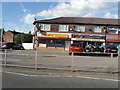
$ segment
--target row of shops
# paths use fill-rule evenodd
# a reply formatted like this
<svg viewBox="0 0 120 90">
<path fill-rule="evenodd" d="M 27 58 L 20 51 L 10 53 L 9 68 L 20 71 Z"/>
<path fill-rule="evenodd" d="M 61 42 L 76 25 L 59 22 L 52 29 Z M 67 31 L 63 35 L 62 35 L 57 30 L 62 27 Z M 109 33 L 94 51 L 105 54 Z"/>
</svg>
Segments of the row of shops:
<svg viewBox="0 0 120 90">
<path fill-rule="evenodd" d="M 57 18 L 42 20 L 38 20 L 33 23 L 35 26 L 34 32 L 35 36 L 34 42 L 35 44 L 35 48 L 43 47 L 48 48 L 52 47 L 53 48 L 62 48 L 65 50 L 69 50 L 70 45 L 75 43 L 80 44 L 83 48 L 89 44 L 95 45 L 94 44 L 100 45 L 104 43 L 106 46 L 110 46 L 112 45 L 117 46 L 120 42 L 120 36 L 119 34 L 120 30 L 120 26 L 118 22 L 118 19 L 114 19 L 100 18 L 92 18 L 74 17 L 59 17 Z"/>
<path fill-rule="evenodd" d="M 80 44 L 84 49 L 88 44 L 97 45 L 95 44 L 100 45 L 104 43 L 106 46 L 110 46 L 112 45 L 117 46 L 120 42 L 120 37 L 117 35 L 110 35 L 94 34 L 83 34 L 67 33 L 60 33 L 44 32 L 37 32 L 37 39 L 38 39 L 36 43 L 38 48 L 42 47 L 47 48 L 51 48 L 49 47 L 56 48 L 64 48 L 64 50 L 69 50 L 70 45 L 74 43 Z"/>
</svg>

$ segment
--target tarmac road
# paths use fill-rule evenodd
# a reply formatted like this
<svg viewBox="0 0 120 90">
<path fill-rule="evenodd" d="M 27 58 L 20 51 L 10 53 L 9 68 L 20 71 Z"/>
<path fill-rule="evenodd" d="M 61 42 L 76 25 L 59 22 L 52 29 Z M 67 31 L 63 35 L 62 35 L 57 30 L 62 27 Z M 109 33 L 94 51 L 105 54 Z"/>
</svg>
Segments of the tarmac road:
<svg viewBox="0 0 120 90">
<path fill-rule="evenodd" d="M 2 87 L 5 88 L 118 88 L 118 80 L 112 79 L 103 79 L 99 78 L 83 77 L 79 76 L 75 77 L 67 76 L 45 75 L 30 75 L 17 73 L 7 72 L 3 72 L 2 75 L 3 76 L 2 81 L 3 79 L 2 83 Z"/>
</svg>

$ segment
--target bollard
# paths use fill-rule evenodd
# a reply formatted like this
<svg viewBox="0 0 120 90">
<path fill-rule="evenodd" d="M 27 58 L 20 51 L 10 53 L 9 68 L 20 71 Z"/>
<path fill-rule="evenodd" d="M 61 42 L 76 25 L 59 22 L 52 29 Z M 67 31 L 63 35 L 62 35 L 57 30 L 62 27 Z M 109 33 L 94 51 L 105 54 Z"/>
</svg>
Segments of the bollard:
<svg viewBox="0 0 120 90">
<path fill-rule="evenodd" d="M 74 54 L 73 56 L 74 53 L 72 51 L 72 55 L 71 66 L 71 71 L 73 72 L 74 71 L 73 66 L 73 58 Z"/>
<path fill-rule="evenodd" d="M 111 58 L 113 58 L 113 53 L 111 53 Z"/>
<path fill-rule="evenodd" d="M 5 50 L 5 55 L 4 66 L 5 68 L 7 65 L 7 50 Z"/>
<path fill-rule="evenodd" d="M 35 59 L 35 70 L 37 70 L 37 66 L 38 60 L 37 56 L 38 52 L 36 50 Z"/>
</svg>

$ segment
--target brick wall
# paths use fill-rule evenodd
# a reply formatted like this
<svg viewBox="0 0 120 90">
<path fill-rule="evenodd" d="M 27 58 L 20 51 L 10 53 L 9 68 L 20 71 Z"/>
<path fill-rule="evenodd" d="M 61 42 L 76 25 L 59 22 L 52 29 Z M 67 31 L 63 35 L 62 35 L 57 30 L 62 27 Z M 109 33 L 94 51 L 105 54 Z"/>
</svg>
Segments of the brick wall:
<svg viewBox="0 0 120 90">
<path fill-rule="evenodd" d="M 10 32 L 6 32 L 3 36 L 4 43 L 5 42 L 13 42 L 15 40 L 13 39 L 14 35 Z"/>
</svg>

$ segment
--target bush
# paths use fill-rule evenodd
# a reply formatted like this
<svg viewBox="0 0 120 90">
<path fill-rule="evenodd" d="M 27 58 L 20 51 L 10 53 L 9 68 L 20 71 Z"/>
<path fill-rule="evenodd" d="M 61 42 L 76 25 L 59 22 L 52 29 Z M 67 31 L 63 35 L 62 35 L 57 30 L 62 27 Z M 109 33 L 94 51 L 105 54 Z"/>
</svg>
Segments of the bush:
<svg viewBox="0 0 120 90">
<path fill-rule="evenodd" d="M 34 37 L 30 34 L 17 34 L 14 38 L 15 41 L 13 41 L 17 44 L 28 43 L 32 43 L 32 38 Z"/>
</svg>

